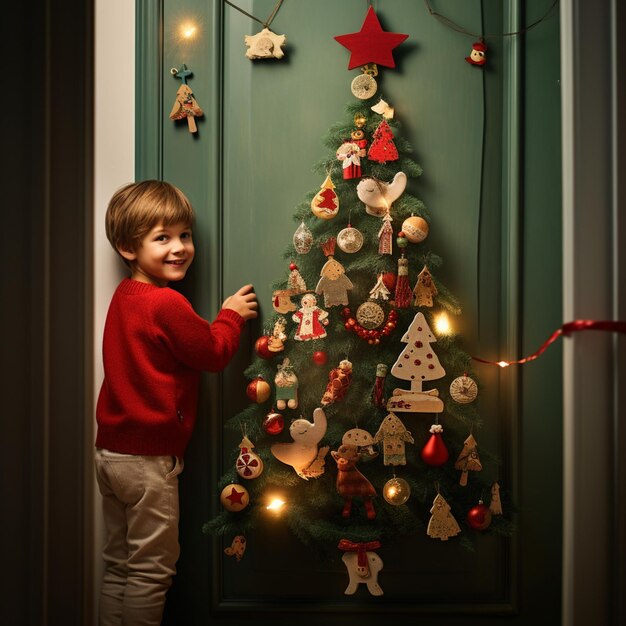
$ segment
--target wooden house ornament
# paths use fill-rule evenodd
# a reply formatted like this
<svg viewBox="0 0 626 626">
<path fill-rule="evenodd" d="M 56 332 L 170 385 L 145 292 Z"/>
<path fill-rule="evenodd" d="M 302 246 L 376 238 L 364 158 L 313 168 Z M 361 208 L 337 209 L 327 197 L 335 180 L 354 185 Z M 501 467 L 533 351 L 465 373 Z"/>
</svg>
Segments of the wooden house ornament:
<svg viewBox="0 0 626 626">
<path fill-rule="evenodd" d="M 420 273 L 419 273 L 417 282 L 413 290 L 413 297 L 414 295 L 413 305 L 419 307 L 419 306 L 432 307 L 433 305 L 433 296 L 437 295 L 438 291 L 433 281 L 432 276 L 426 265 L 425 265 Z"/>
</svg>

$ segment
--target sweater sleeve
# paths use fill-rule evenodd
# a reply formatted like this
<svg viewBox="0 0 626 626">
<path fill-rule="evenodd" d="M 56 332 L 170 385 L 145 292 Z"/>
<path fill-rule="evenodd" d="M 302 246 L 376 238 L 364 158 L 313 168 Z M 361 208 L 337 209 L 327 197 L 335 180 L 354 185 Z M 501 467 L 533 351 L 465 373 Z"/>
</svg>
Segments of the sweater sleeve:
<svg viewBox="0 0 626 626">
<path fill-rule="evenodd" d="M 238 348 L 241 330 L 246 322 L 235 310 L 223 308 L 211 324 L 196 313 L 189 302 L 182 294 L 170 289 L 162 289 L 155 301 L 153 312 L 153 324 L 157 339 L 165 345 L 175 358 L 192 369 L 216 372 L 222 370 L 229 362 Z"/>
</svg>

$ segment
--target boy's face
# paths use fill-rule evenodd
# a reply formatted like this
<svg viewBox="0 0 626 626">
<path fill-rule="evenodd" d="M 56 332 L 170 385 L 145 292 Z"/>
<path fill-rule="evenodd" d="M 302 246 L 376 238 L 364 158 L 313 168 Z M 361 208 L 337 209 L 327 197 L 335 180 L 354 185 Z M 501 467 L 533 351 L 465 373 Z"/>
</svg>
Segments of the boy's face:
<svg viewBox="0 0 626 626">
<path fill-rule="evenodd" d="M 157 225 L 145 235 L 136 251 L 128 251 L 120 250 L 121 255 L 130 262 L 133 279 L 142 282 L 164 287 L 171 281 L 177 281 L 183 279 L 194 257 L 195 251 L 192 236 L 192 231 L 189 225 L 185 223 L 179 223 L 169 226 Z"/>
</svg>

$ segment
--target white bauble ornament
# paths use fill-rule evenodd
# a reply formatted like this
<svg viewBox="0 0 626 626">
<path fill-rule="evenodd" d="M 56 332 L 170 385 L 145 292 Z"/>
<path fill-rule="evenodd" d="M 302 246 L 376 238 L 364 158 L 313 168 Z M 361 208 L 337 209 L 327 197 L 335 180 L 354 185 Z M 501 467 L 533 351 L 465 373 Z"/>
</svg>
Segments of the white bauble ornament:
<svg viewBox="0 0 626 626">
<path fill-rule="evenodd" d="M 236 461 L 236 471 L 243 479 L 253 479 L 258 477 L 263 471 L 263 462 L 261 458 L 251 450 L 255 447 L 250 440 L 244 436 L 244 437 L 239 445 L 240 453 Z"/>
<path fill-rule="evenodd" d="M 358 252 L 362 247 L 364 240 L 363 234 L 357 229 L 348 224 L 348 226 L 339 232 L 336 239 L 337 246 L 344 252 L 350 254 Z"/>
</svg>

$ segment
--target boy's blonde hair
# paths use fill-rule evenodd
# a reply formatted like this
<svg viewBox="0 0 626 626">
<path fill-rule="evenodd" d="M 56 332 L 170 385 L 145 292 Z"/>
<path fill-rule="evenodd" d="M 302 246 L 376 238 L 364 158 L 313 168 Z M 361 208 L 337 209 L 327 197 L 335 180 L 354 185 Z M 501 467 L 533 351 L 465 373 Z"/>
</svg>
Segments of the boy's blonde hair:
<svg viewBox="0 0 626 626">
<path fill-rule="evenodd" d="M 144 236 L 160 223 L 167 227 L 181 222 L 193 226 L 195 219 L 194 211 L 188 199 L 179 189 L 167 182 L 155 180 L 148 180 L 125 185 L 112 196 L 107 209 L 105 223 L 107 237 L 112 246 L 118 253 L 122 250 L 136 252 Z"/>
</svg>

